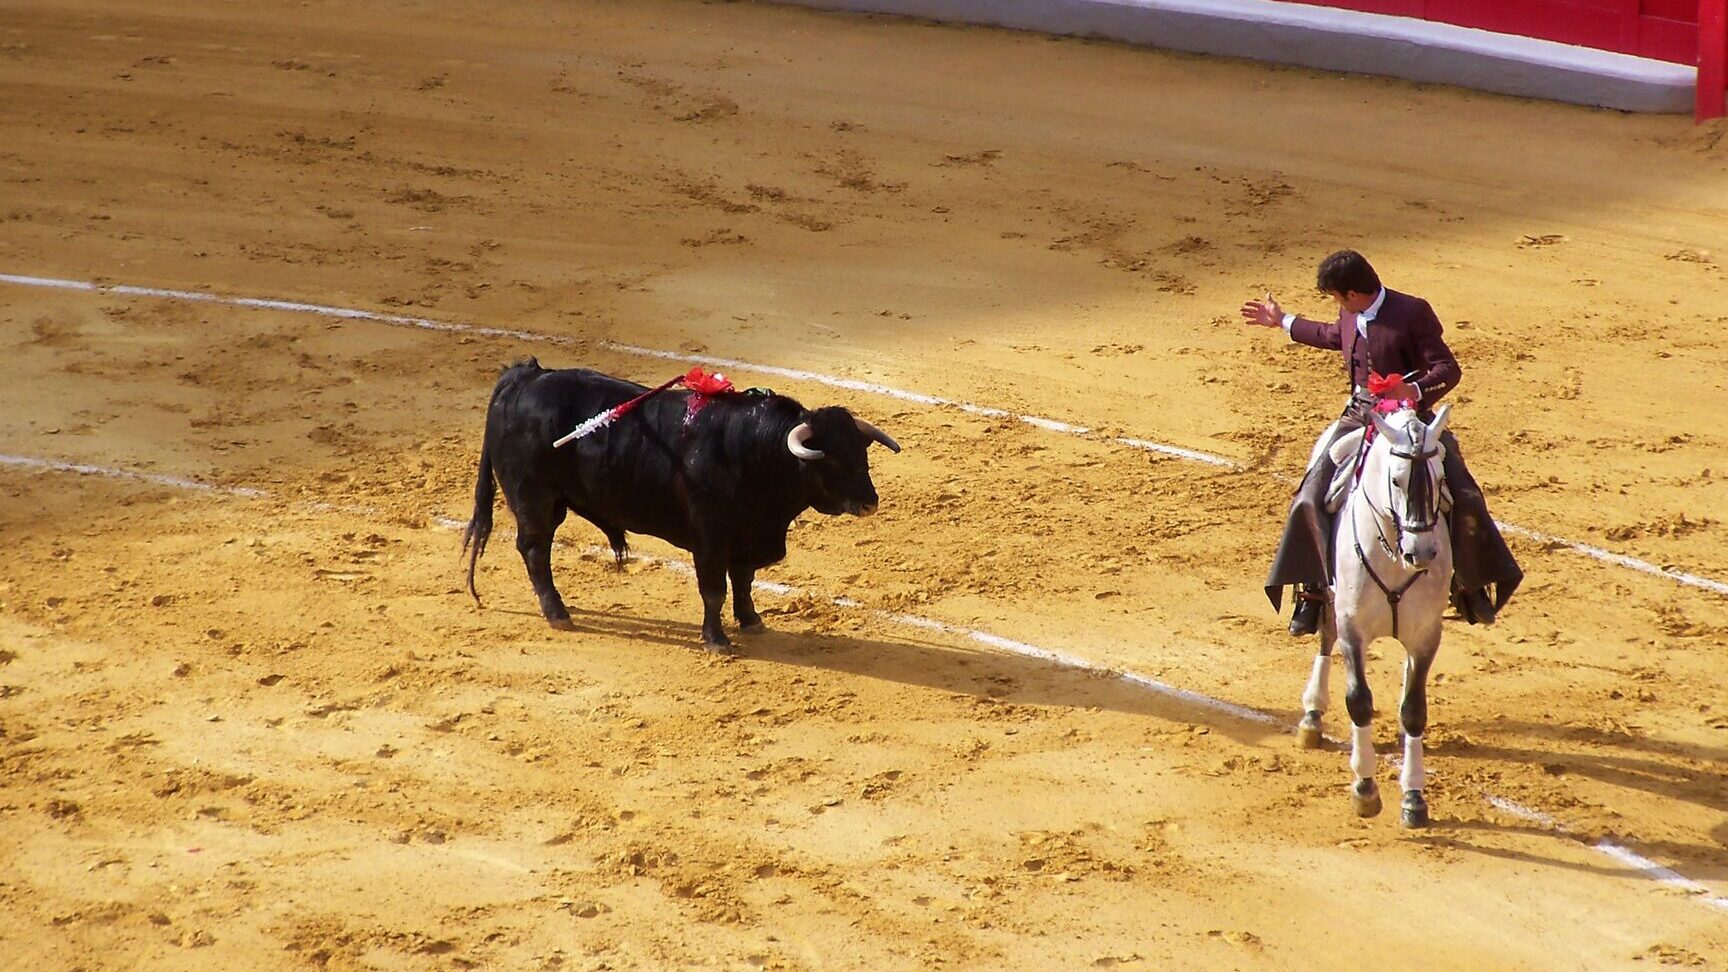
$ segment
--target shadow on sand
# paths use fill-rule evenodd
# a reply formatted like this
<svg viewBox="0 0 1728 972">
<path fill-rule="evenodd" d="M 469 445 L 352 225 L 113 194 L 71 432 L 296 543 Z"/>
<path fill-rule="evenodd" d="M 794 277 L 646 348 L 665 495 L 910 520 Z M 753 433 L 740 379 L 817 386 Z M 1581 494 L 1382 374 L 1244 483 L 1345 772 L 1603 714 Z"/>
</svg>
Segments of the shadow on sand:
<svg viewBox="0 0 1728 972">
<path fill-rule="evenodd" d="M 1279 725 L 1257 721 L 1205 703 L 1203 695 L 1185 699 L 1177 690 L 1162 691 L 1109 672 L 1082 669 L 1039 658 L 969 644 L 963 635 L 937 633 L 887 639 L 826 632 L 770 630 L 752 634 L 731 632 L 737 662 L 766 663 L 815 668 L 925 688 L 1005 704 L 1103 710 L 1147 717 L 1181 725 L 1201 725 L 1246 745 L 1263 746 L 1286 734 Z M 702 651 L 699 624 L 621 615 L 572 607 L 573 636 L 592 634 L 658 644 L 689 651 Z M 492 608 L 496 611 L 542 620 L 531 612 Z"/>
</svg>

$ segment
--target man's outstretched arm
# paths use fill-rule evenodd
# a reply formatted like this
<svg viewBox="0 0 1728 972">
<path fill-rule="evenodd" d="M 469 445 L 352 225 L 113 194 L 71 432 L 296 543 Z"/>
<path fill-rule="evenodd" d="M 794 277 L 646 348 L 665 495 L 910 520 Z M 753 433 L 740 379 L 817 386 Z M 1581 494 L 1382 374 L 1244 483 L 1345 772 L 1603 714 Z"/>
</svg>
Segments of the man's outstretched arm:
<svg viewBox="0 0 1728 972">
<path fill-rule="evenodd" d="M 1246 302 L 1239 311 L 1248 324 L 1267 327 L 1281 327 L 1298 343 L 1329 350 L 1339 350 L 1341 346 L 1340 322 L 1324 323 L 1285 313 L 1269 292 L 1263 300 Z"/>
</svg>

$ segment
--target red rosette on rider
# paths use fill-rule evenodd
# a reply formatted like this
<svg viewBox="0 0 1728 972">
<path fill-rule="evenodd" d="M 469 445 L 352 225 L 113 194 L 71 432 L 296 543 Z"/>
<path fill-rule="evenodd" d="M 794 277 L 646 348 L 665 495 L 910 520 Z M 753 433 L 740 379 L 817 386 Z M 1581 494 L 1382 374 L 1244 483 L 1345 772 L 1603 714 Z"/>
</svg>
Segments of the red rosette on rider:
<svg viewBox="0 0 1728 972">
<path fill-rule="evenodd" d="M 1417 403 L 1411 398 L 1398 396 L 1399 392 L 1406 391 L 1408 387 L 1404 377 L 1398 374 L 1382 375 L 1371 370 L 1367 382 L 1367 391 L 1377 399 L 1375 410 L 1383 414 L 1390 414 L 1405 408 L 1415 409 Z"/>
</svg>

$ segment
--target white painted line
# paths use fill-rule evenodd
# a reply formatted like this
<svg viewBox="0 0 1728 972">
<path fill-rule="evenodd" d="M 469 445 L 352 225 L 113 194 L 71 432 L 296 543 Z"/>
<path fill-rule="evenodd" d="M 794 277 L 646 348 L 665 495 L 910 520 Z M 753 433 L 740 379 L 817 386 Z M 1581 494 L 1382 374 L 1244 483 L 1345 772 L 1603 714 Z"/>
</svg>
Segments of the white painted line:
<svg viewBox="0 0 1728 972">
<path fill-rule="evenodd" d="M 1104 668 L 1079 657 L 978 630 L 967 628 L 913 615 L 872 610 L 873 615 L 897 624 L 965 637 L 1007 652 L 1040 659 L 1067 668 L 1107 675 L 1162 695 L 1248 721 L 1282 727 L 1283 720 L 1269 713 L 1188 690 L 1143 675 Z"/>
<path fill-rule="evenodd" d="M 1092 430 L 1086 427 L 1078 426 L 1056 420 L 1026 415 L 1017 416 L 1023 422 L 1049 431 L 1078 436 L 1088 435 Z"/>
<path fill-rule="evenodd" d="M 331 305 L 273 299 L 226 296 L 205 292 L 121 285 L 0 273 L 0 283 L 190 301 L 260 309 L 306 313 L 438 331 L 580 347 L 587 342 L 558 335 L 440 321 Z M 1040 416 L 1020 415 L 1004 410 L 842 377 L 715 356 L 659 350 L 605 340 L 596 343 L 605 349 L 625 354 L 750 371 L 933 406 L 951 407 L 984 417 L 1010 418 L 1054 432 L 1079 436 L 1090 435 L 1091 429 Z M 1140 440 L 1121 439 L 1120 443 L 1236 469 L 1238 464 L 1226 458 Z"/>
<path fill-rule="evenodd" d="M 0 465 L 28 468 L 145 482 L 162 486 L 255 498 L 269 496 L 267 492 L 251 488 L 214 485 L 179 477 L 117 469 L 77 463 L 24 456 L 0 454 Z"/>
<path fill-rule="evenodd" d="M 1242 469 L 1241 464 L 1218 456 L 1136 438 L 1117 438 L 1112 440 L 1123 445 L 1232 469 Z"/>
<path fill-rule="evenodd" d="M 1539 825 L 1546 829 L 1569 833 L 1563 824 L 1546 814 L 1493 794 L 1483 791 L 1484 800 L 1492 806 L 1503 811 Z"/>
<path fill-rule="evenodd" d="M 578 346 L 581 342 L 567 337 L 500 328 L 435 321 L 425 318 L 388 314 L 338 306 L 264 298 L 237 297 L 204 292 L 125 285 L 108 285 L 92 282 L 7 274 L 0 274 L 0 282 L 18 285 L 200 302 L 259 309 L 318 314 L 345 319 L 369 320 L 394 326 L 495 337 L 507 337 L 526 341 Z"/>
<path fill-rule="evenodd" d="M 1728 897 L 1714 895 L 1708 886 L 1693 880 L 1609 840 L 1603 839 L 1589 844 L 1593 849 L 1620 862 L 1633 870 L 1642 872 L 1659 883 L 1677 887 L 1698 898 L 1704 904 L 1728 911 Z M 1543 828 L 1582 842 L 1588 841 L 1551 816 L 1483 790 L 1484 800 L 1492 806 L 1514 816 L 1537 824 Z"/>
<path fill-rule="evenodd" d="M 1107 675 L 1162 695 L 1248 721 L 1282 727 L 1284 721 L 1273 714 L 1178 687 L 1143 675 L 1104 668 L 1078 657 L 985 632 L 919 616 L 869 608 L 871 615 L 893 623 L 924 630 L 963 636 L 998 649 L 1055 663 L 1067 668 Z M 1709 887 L 1606 839 L 1591 843 L 1549 815 L 1483 790 L 1483 799 L 1492 806 L 1584 844 L 1663 884 L 1682 888 L 1705 905 L 1728 910 L 1728 897 L 1715 895 Z M 0 456 L 0 463 L 48 471 L 61 471 L 143 481 L 229 495 L 266 498 L 268 491 L 235 487 L 216 487 L 186 479 L 30 457 Z M 629 557 L 694 576 L 694 566 L 675 560 L 631 553 Z M 805 592 L 788 585 L 756 580 L 753 588 L 794 596 Z M 430 519 L 440 527 L 464 529 L 467 522 L 435 514 Z M 321 511 L 365 512 L 363 508 L 349 508 L 326 503 L 313 503 L 308 506 Z M 844 597 L 827 597 L 833 605 L 851 608 L 863 607 L 855 600 Z M 610 548 L 584 547 L 586 553 L 603 555 L 611 553 Z"/>
<path fill-rule="evenodd" d="M 6 274 L 0 274 L 0 282 L 4 282 L 27 286 L 88 291 L 98 291 L 103 289 L 101 285 L 91 282 Z"/>
<path fill-rule="evenodd" d="M 270 299 L 223 296 L 204 292 L 142 287 L 0 273 L 0 283 L 216 303 L 233 306 L 309 313 L 439 331 L 581 347 L 585 342 L 563 336 L 516 330 L 454 323 L 327 305 Z M 933 406 L 945 406 L 987 417 L 1011 417 L 1036 427 L 1077 436 L 1088 436 L 1092 430 L 1047 418 L 1013 413 L 1003 410 L 852 379 L 726 358 L 659 350 L 604 340 L 597 343 L 603 348 L 626 354 L 758 372 Z M 1678 583 L 1728 596 L 1728 583 L 1663 567 L 1586 544 L 1497 521 L 1503 531 L 1530 538 L 1634 570 L 1670 579 Z M 1235 470 L 1246 468 L 1225 457 L 1141 439 L 1121 437 L 1110 440 L 1122 445 Z"/>
<path fill-rule="evenodd" d="M 1594 849 L 1618 860 L 1635 870 L 1641 871 L 1660 883 L 1677 887 L 1691 894 L 1700 895 L 1703 904 L 1728 910 L 1728 898 L 1712 895 L 1708 887 L 1611 841 L 1603 840 L 1592 845 Z"/>
<path fill-rule="evenodd" d="M 1224 713 L 1243 720 L 1280 727 L 1283 720 L 1269 713 L 1177 687 L 1146 676 L 1107 669 L 1077 656 L 1040 647 L 983 631 L 909 614 L 866 608 L 872 616 L 895 624 L 962 637 L 1011 653 L 1040 659 L 1067 668 L 1108 675 L 1160 694 L 1200 707 Z M 786 584 L 755 579 L 753 589 L 790 597 L 805 595 L 821 598 L 839 607 L 856 609 L 865 607 L 851 598 L 812 594 Z M 627 554 L 628 559 L 665 568 L 690 576 L 696 575 L 693 565 L 677 560 L 632 551 Z M 610 547 L 587 546 L 579 549 L 583 555 L 611 556 Z M 441 516 L 433 518 L 439 525 L 464 530 L 467 523 Z"/>
<path fill-rule="evenodd" d="M 930 406 L 949 407 L 984 417 L 1010 418 L 1050 431 L 1079 436 L 1090 435 L 1091 429 L 1044 417 L 1018 414 L 1004 410 L 837 376 L 713 356 L 651 349 L 607 340 L 599 342 L 601 347 L 625 354 L 706 365 L 717 368 L 740 369 L 888 397 Z M 1232 468 L 1237 464 L 1220 457 L 1211 457 L 1217 462 Z"/>
<path fill-rule="evenodd" d="M 1568 540 L 1496 520 L 1496 524 L 1506 533 L 1524 537 L 1542 543 L 1563 546 L 1575 552 L 1609 563 L 1635 570 L 1672 579 L 1680 583 L 1712 591 L 1719 594 L 1728 595 L 1728 584 L 1691 573 L 1675 570 L 1625 555 L 1614 553 L 1599 547 Z"/>
</svg>

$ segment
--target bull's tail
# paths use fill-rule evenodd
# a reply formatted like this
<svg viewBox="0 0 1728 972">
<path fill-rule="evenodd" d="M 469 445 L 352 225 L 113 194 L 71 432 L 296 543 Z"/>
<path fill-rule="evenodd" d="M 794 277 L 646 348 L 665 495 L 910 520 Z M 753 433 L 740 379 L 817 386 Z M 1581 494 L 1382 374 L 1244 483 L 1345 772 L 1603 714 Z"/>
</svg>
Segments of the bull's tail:
<svg viewBox="0 0 1728 972">
<path fill-rule="evenodd" d="M 481 602 L 475 586 L 475 574 L 478 560 L 484 551 L 493 528 L 493 510 L 496 485 L 487 443 L 483 442 L 479 463 L 475 492 L 475 505 L 473 513 L 463 533 L 463 551 L 467 556 L 467 587 L 478 606 Z"/>
<path fill-rule="evenodd" d="M 475 574 L 478 560 L 483 554 L 493 528 L 493 512 L 496 490 L 496 482 L 492 461 L 491 408 L 502 396 L 511 391 L 525 378 L 542 370 L 535 359 L 530 357 L 505 369 L 496 384 L 489 403 L 487 429 L 483 438 L 475 488 L 475 506 L 470 520 L 464 529 L 462 550 L 467 557 L 466 575 L 468 588 L 477 605 L 481 603 L 475 584 Z"/>
</svg>

